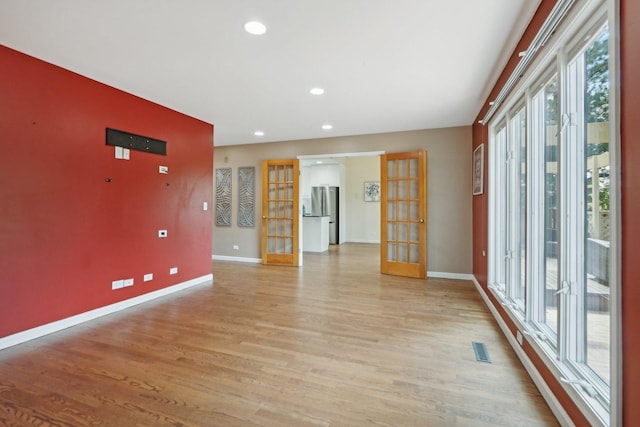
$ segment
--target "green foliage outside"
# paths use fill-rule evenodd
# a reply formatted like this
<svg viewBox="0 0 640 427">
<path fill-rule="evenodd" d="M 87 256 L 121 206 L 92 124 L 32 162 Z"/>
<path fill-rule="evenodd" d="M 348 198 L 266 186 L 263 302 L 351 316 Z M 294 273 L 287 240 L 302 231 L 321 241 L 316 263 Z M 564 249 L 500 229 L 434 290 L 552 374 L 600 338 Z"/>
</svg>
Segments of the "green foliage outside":
<svg viewBox="0 0 640 427">
<path fill-rule="evenodd" d="M 604 123 L 609 122 L 609 68 L 608 61 L 609 57 L 608 44 L 609 37 L 608 28 L 605 28 L 595 41 L 585 52 L 586 76 L 586 91 L 585 95 L 587 123 Z M 599 206 L 602 211 L 609 211 L 609 182 L 608 175 L 604 185 L 601 187 L 598 197 Z M 609 143 L 600 143 L 598 144 L 586 144 L 587 156 L 592 156 L 604 153 L 609 152 Z M 596 176 L 588 178 L 592 182 L 600 178 Z M 588 201 L 591 201 L 593 195 L 587 194 Z"/>
</svg>

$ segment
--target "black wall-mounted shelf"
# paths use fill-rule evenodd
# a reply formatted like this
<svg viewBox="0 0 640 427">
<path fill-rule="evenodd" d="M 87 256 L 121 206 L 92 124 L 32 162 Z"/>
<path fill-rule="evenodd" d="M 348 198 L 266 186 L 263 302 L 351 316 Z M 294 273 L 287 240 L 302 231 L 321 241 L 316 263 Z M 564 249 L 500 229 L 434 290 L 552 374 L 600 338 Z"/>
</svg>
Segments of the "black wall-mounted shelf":
<svg viewBox="0 0 640 427">
<path fill-rule="evenodd" d="M 156 139 L 126 132 L 109 128 L 106 128 L 106 144 L 112 146 L 117 146 L 129 149 L 147 152 L 162 155 L 166 155 L 166 141 Z"/>
</svg>

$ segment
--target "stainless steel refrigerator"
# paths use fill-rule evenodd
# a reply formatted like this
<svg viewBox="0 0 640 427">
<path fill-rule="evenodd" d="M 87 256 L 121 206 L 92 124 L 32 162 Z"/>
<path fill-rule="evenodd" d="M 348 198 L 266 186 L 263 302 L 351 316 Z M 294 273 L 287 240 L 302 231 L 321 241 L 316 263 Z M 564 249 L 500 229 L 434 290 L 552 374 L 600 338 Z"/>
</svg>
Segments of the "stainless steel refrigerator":
<svg viewBox="0 0 640 427">
<path fill-rule="evenodd" d="M 315 186 L 311 188 L 311 216 L 329 216 L 329 244 L 339 244 L 339 187 L 333 186 L 328 187 L 322 186 Z"/>
<path fill-rule="evenodd" d="M 329 207 L 328 192 L 328 188 L 323 186 L 316 186 L 311 188 L 311 208 L 310 215 L 318 217 L 321 216 L 329 216 Z"/>
</svg>

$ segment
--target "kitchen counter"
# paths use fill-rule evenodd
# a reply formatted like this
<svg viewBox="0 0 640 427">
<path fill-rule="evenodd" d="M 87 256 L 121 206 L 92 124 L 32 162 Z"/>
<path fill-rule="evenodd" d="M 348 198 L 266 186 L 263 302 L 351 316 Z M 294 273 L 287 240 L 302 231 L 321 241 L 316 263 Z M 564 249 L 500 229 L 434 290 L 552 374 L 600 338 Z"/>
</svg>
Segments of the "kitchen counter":
<svg viewBox="0 0 640 427">
<path fill-rule="evenodd" d="M 308 252 L 324 252 L 328 250 L 329 246 L 329 216 L 317 216 L 305 215 L 303 218 L 303 251 Z"/>
</svg>

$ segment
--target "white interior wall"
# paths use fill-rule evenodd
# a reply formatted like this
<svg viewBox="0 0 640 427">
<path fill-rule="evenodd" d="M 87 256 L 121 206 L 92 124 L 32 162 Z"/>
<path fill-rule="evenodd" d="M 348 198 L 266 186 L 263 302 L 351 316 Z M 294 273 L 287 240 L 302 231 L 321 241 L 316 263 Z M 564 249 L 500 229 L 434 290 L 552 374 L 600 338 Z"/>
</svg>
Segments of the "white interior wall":
<svg viewBox="0 0 640 427">
<path fill-rule="evenodd" d="M 371 243 L 380 243 L 380 202 L 364 202 L 364 182 L 375 181 L 380 181 L 380 157 L 377 156 L 373 157 L 356 157 L 348 158 L 346 164 L 346 187 L 345 195 L 347 199 L 346 205 L 348 210 L 346 216 L 347 220 L 346 241 L 350 242 Z"/>
</svg>

